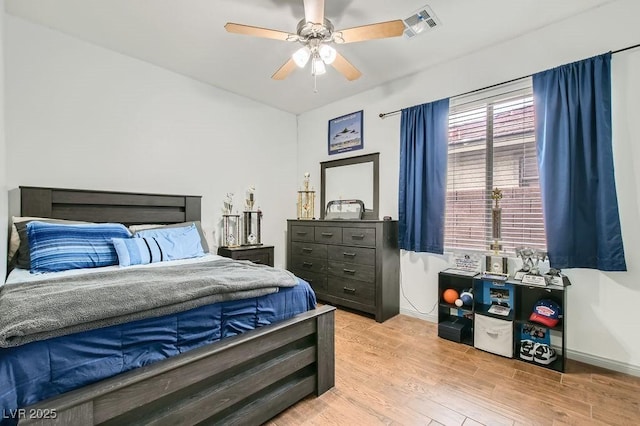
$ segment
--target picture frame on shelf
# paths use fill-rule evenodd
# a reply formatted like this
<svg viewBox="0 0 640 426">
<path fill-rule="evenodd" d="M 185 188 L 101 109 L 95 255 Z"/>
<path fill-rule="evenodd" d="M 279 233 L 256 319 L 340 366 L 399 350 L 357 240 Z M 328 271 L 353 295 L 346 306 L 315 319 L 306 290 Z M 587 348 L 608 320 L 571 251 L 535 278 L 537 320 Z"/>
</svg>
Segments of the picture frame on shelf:
<svg viewBox="0 0 640 426">
<path fill-rule="evenodd" d="M 363 110 L 355 112 L 331 119 L 328 123 L 328 154 L 332 155 L 356 150 L 363 149 Z"/>
</svg>

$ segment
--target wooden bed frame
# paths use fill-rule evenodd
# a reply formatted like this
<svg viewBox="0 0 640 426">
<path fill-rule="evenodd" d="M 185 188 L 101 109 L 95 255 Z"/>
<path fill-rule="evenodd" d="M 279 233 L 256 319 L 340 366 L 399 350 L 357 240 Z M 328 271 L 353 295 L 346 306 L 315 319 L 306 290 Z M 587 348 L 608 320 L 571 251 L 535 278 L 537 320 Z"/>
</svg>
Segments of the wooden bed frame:
<svg viewBox="0 0 640 426">
<path fill-rule="evenodd" d="M 153 424 L 181 425 L 200 424 L 261 424 L 310 394 L 320 395 L 334 386 L 334 307 L 324 306 L 284 321 L 256 329 L 147 366 L 126 372 L 25 408 L 22 424 L 94 425 Z M 200 197 L 26 187 L 20 187 L 22 216 L 48 217 L 62 219 L 131 224 L 150 223 L 176 223 L 200 219 Z"/>
</svg>

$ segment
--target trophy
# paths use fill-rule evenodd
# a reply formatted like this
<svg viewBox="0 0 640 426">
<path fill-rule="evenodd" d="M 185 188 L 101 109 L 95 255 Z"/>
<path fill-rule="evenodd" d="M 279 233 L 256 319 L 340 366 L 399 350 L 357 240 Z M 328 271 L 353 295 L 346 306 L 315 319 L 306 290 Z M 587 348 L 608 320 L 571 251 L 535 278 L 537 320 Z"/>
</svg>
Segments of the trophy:
<svg viewBox="0 0 640 426">
<path fill-rule="evenodd" d="M 232 214 L 233 200 L 234 193 L 227 193 L 223 202 L 223 214 L 229 215 Z"/>
<path fill-rule="evenodd" d="M 522 265 L 521 269 L 516 272 L 513 278 L 521 281 L 524 276 L 529 273 L 533 265 L 532 257 L 534 253 L 533 249 L 526 247 L 517 247 L 515 251 L 516 251 L 516 255 L 522 259 Z"/>
<path fill-rule="evenodd" d="M 532 275 L 540 275 L 539 266 L 539 262 L 541 261 L 545 261 L 547 258 L 547 253 L 543 251 L 538 250 L 534 250 L 534 257 L 535 261 L 534 261 L 530 271 L 531 276 Z"/>
<path fill-rule="evenodd" d="M 553 268 L 549 268 L 551 269 L 544 275 L 546 282 L 551 285 L 564 286 L 571 285 L 567 277 L 561 273 L 561 270 Z"/>
<path fill-rule="evenodd" d="M 246 246 L 257 245 L 261 245 L 262 212 L 258 207 L 257 211 L 254 210 L 255 200 L 255 186 L 254 185 L 248 187 L 246 194 L 245 205 L 245 210 L 243 213 L 243 222 L 242 220 L 243 229 L 241 245 Z"/>
<path fill-rule="evenodd" d="M 486 267 L 485 274 L 489 274 L 503 279 L 507 279 L 507 257 L 500 254 L 503 245 L 500 243 L 501 233 L 501 212 L 502 208 L 499 205 L 499 201 L 503 198 L 501 189 L 496 188 L 492 191 L 491 198 L 494 200 L 495 204 L 492 209 L 492 235 L 493 241 L 489 246 L 492 252 L 486 255 Z"/>
<path fill-rule="evenodd" d="M 246 211 L 253 211 L 254 201 L 255 186 L 250 186 L 247 190 L 245 202 Z"/>
<path fill-rule="evenodd" d="M 524 274 L 522 278 L 522 283 L 529 284 L 539 286 L 546 286 L 547 282 L 544 277 L 540 274 L 539 267 L 540 261 L 545 261 L 547 258 L 547 253 L 541 250 L 529 249 L 531 253 L 527 259 L 527 263 L 530 270 Z"/>
<path fill-rule="evenodd" d="M 240 216 L 237 214 L 232 214 L 233 204 L 233 193 L 227 193 L 223 202 L 222 228 L 221 239 L 221 247 L 237 247 L 240 243 L 239 233 L 240 223 Z"/>
<path fill-rule="evenodd" d="M 315 192 L 310 185 L 310 173 L 305 171 L 304 176 L 303 185 L 303 189 L 298 191 L 297 212 L 297 218 L 307 220 L 311 219 L 315 219 L 314 215 L 315 199 Z"/>
</svg>

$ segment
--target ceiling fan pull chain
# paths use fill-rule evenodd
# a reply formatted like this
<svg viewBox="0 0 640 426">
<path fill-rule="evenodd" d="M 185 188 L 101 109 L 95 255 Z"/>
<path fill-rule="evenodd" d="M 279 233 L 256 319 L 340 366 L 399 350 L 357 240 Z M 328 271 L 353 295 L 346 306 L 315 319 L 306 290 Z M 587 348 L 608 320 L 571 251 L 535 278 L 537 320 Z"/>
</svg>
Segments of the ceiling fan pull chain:
<svg viewBox="0 0 640 426">
<path fill-rule="evenodd" d="M 314 74 L 314 93 L 318 93 L 317 84 L 317 75 Z"/>
</svg>

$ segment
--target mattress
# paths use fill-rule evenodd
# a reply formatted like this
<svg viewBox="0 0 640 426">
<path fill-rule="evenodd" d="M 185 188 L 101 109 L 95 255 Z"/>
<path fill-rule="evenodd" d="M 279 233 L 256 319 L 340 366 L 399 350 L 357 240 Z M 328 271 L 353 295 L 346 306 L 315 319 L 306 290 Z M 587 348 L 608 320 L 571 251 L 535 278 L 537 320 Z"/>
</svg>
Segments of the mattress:
<svg viewBox="0 0 640 426">
<path fill-rule="evenodd" d="M 13 348 L 0 348 L 0 425 L 13 424 L 12 414 L 14 410 L 109 377 L 180 354 L 204 345 L 266 325 L 281 321 L 315 308 L 316 300 L 312 288 L 304 281 L 299 279 L 297 286 L 281 289 L 276 293 L 254 298 L 217 303 L 174 314 L 132 322 L 31 343 Z M 6 285 L 19 285 L 19 280 L 12 271 Z M 32 274 L 24 278 L 32 280 L 39 277 Z"/>
</svg>

